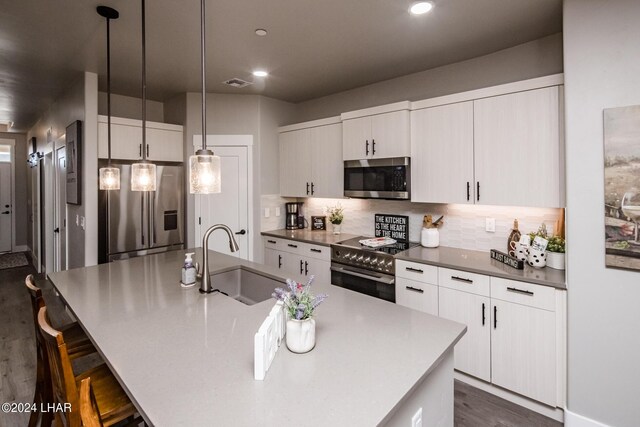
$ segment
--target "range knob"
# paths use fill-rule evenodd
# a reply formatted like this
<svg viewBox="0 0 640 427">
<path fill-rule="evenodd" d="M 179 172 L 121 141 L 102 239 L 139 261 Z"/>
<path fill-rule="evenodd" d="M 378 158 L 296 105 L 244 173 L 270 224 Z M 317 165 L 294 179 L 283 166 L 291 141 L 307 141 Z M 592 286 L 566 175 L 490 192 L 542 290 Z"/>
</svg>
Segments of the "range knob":
<svg viewBox="0 0 640 427">
<path fill-rule="evenodd" d="M 371 263 L 371 258 L 372 257 L 368 256 L 364 259 L 364 263 L 369 264 Z"/>
<path fill-rule="evenodd" d="M 362 262 L 364 258 L 364 257 L 365 256 L 361 255 L 357 257 L 357 261 L 360 262 Z"/>
<path fill-rule="evenodd" d="M 379 260 L 376 258 L 371 259 L 371 262 L 370 262 L 372 266 L 377 266 Z"/>
</svg>

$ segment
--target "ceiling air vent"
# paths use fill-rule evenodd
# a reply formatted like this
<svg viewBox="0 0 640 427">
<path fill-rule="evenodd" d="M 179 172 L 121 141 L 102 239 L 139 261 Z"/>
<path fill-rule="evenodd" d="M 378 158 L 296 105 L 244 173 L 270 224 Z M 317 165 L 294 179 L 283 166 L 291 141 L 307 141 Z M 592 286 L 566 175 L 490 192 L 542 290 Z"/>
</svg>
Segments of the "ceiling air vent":
<svg viewBox="0 0 640 427">
<path fill-rule="evenodd" d="M 245 81 L 239 78 L 233 78 L 223 82 L 224 84 L 237 88 L 242 88 L 250 85 L 254 83 L 246 81 Z"/>
</svg>

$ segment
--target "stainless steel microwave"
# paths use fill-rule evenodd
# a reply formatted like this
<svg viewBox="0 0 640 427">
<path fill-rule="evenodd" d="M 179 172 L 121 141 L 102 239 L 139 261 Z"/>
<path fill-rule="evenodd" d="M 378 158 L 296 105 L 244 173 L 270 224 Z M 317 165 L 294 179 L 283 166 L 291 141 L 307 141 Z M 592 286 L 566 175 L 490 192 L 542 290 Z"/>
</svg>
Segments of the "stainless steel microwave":
<svg viewBox="0 0 640 427">
<path fill-rule="evenodd" d="M 356 198 L 395 199 L 406 200 L 410 199 L 410 157 L 400 157 L 398 158 L 372 159 L 344 161 L 344 196 Z"/>
</svg>

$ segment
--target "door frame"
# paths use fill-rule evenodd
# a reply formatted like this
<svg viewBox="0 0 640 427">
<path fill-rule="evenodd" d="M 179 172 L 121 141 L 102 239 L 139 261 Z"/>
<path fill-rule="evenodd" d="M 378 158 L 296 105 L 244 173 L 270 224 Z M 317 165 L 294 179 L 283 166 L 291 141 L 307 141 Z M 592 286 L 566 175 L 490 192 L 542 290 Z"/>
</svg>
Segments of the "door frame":
<svg viewBox="0 0 640 427">
<path fill-rule="evenodd" d="M 53 162 L 53 190 L 54 195 L 53 216 L 53 223 L 54 227 L 60 227 L 61 221 L 64 221 L 64 236 L 59 232 L 56 240 L 54 237 L 54 244 L 53 248 L 54 254 L 54 266 L 53 271 L 62 271 L 67 270 L 68 256 L 68 245 L 66 244 L 68 240 L 67 225 L 68 223 L 66 209 L 66 195 L 64 200 L 60 200 L 59 175 L 58 150 L 66 148 L 66 137 L 64 133 L 62 136 L 55 141 L 52 152 Z M 60 241 L 63 237 L 65 241 L 64 250 L 64 266 L 61 261 L 61 255 L 59 252 Z M 58 207 L 59 202 L 65 207 L 65 214 L 63 218 L 59 218 L 60 213 Z"/>
<path fill-rule="evenodd" d="M 252 262 L 255 258 L 255 246 L 254 242 L 256 230 L 261 228 L 254 225 L 254 212 L 253 163 L 253 135 L 214 135 L 208 134 L 206 137 L 206 148 L 215 151 L 215 147 L 247 147 L 247 182 L 248 186 L 247 205 L 247 217 L 249 237 L 247 240 L 248 244 L 248 257 Z M 202 147 L 202 135 L 193 135 L 193 142 L 194 152 Z M 194 241 L 197 246 L 195 236 L 197 224 L 194 219 Z M 188 169 L 185 174 L 187 182 L 188 180 Z M 187 167 L 188 167 L 188 159 L 186 159 Z M 195 212 L 191 217 L 195 218 Z M 195 201 L 194 203 L 194 211 L 195 209 Z"/>
<path fill-rule="evenodd" d="M 4 138 L 0 138 L 0 145 L 8 145 L 12 148 L 10 149 L 11 163 L 11 184 L 10 188 L 11 194 L 11 213 L 11 252 L 14 252 L 18 249 L 16 245 L 15 234 L 16 227 L 15 224 L 15 216 L 16 202 L 15 198 L 16 194 L 15 187 L 16 183 L 15 178 L 15 164 L 16 160 L 15 156 L 16 144 L 16 139 L 6 138 L 2 137 Z"/>
<path fill-rule="evenodd" d="M 44 255 L 44 270 L 47 274 L 55 271 L 55 239 L 54 235 L 55 187 L 55 167 L 54 152 L 52 151 L 44 155 L 40 162 L 43 167 L 44 187 L 42 191 L 43 196 L 41 200 L 44 202 L 42 208 L 43 213 L 41 217 L 44 222 L 44 238 L 41 244 L 44 250 L 40 253 Z"/>
</svg>

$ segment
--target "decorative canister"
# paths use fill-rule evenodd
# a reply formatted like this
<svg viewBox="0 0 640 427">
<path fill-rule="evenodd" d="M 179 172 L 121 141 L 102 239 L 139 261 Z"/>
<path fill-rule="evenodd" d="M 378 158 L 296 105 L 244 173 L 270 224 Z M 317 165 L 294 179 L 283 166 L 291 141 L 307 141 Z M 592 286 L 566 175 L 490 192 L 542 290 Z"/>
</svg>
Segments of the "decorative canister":
<svg viewBox="0 0 640 427">
<path fill-rule="evenodd" d="M 286 325 L 286 344 L 289 350 L 295 353 L 306 353 L 313 349 L 315 345 L 315 321 L 312 317 L 308 319 L 302 320 L 288 319 Z"/>
<path fill-rule="evenodd" d="M 439 232 L 437 228 L 422 228 L 421 235 L 421 246 L 429 248 L 435 248 L 439 246 Z"/>
<path fill-rule="evenodd" d="M 555 252 L 551 252 L 547 251 L 547 267 L 560 270 L 565 270 L 565 253 Z"/>
</svg>

